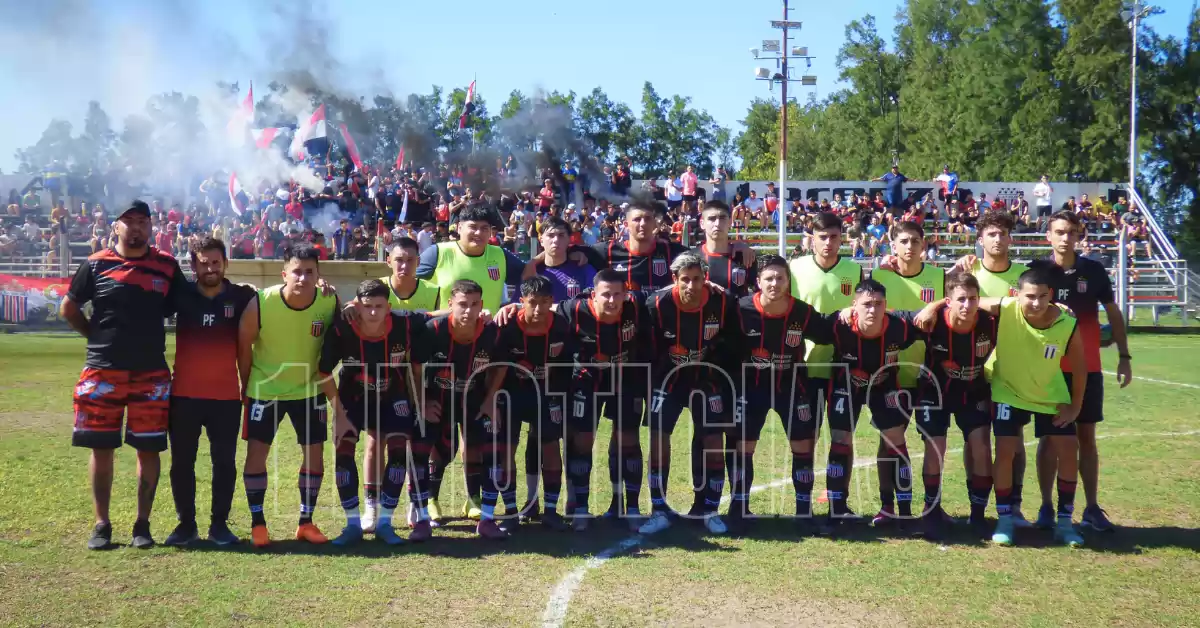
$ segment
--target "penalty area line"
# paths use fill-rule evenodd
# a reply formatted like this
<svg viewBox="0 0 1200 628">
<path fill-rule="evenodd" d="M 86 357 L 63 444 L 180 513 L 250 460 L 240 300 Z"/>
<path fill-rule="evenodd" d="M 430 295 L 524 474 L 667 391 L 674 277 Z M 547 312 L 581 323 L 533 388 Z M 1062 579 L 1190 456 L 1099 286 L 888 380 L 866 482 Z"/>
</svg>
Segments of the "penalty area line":
<svg viewBox="0 0 1200 628">
<path fill-rule="evenodd" d="M 1200 385 L 1185 383 L 1175 382 L 1150 378 L 1142 376 L 1134 376 L 1133 380 L 1137 381 L 1138 380 L 1164 385 L 1182 387 L 1194 389 L 1200 389 Z M 1118 375 L 1114 372 L 1110 371 L 1101 371 L 1106 375 L 1113 376 Z"/>
</svg>

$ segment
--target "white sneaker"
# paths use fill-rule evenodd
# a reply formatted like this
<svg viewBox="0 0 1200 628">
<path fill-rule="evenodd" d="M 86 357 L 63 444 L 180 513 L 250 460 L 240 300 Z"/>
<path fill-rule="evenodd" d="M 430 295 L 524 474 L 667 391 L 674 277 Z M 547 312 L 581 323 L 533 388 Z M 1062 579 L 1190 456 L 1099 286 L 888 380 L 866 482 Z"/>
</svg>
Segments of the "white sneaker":
<svg viewBox="0 0 1200 628">
<path fill-rule="evenodd" d="M 375 531 L 377 518 L 377 508 L 375 504 L 367 503 L 361 516 L 360 520 L 361 524 L 361 528 L 364 533 L 374 533 Z"/>
<path fill-rule="evenodd" d="M 638 529 L 639 533 L 645 535 L 653 535 L 670 527 L 671 523 L 665 512 L 654 512 Z"/>
<path fill-rule="evenodd" d="M 1014 527 L 1018 529 L 1028 529 L 1034 527 L 1034 524 L 1026 519 L 1024 515 L 1018 510 L 1013 510 L 1012 516 Z"/>
<path fill-rule="evenodd" d="M 728 531 L 727 526 L 716 512 L 705 517 L 704 525 L 711 534 L 718 535 L 725 535 Z"/>
</svg>

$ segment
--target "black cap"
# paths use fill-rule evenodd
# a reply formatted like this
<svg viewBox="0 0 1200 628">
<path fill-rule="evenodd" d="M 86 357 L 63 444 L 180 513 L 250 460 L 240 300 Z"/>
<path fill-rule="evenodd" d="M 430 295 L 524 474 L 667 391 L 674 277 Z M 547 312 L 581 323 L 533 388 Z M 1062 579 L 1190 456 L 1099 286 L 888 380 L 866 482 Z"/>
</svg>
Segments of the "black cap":
<svg viewBox="0 0 1200 628">
<path fill-rule="evenodd" d="M 136 200 L 131 203 L 132 204 L 119 215 L 122 217 L 128 213 L 135 212 L 141 214 L 149 218 L 151 215 L 150 207 L 144 201 Z"/>
</svg>

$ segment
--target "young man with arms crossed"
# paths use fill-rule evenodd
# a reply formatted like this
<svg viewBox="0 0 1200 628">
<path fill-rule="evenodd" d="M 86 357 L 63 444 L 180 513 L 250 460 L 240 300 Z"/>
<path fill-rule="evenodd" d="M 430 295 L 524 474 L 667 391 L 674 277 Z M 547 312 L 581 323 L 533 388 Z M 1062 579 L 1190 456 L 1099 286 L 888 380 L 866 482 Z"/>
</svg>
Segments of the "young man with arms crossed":
<svg viewBox="0 0 1200 628">
<path fill-rule="evenodd" d="M 821 315 L 834 314 L 853 304 L 855 287 L 861 282 L 863 275 L 862 267 L 849 258 L 839 255 L 843 234 L 842 221 L 833 213 L 823 212 L 815 217 L 812 224 L 812 254 L 789 262 L 791 281 L 791 293 L 794 298 L 809 304 Z M 805 438 L 800 445 L 801 451 L 813 451 L 823 413 L 828 401 L 831 378 L 845 379 L 847 373 L 840 367 L 844 363 L 830 345 L 819 345 L 805 338 L 805 361 L 807 365 L 809 405 L 818 423 L 811 439 Z M 853 465 L 853 433 L 841 425 L 836 426 L 830 421 L 829 426 L 831 443 L 826 471 L 835 469 L 845 475 L 845 482 L 848 487 Z M 858 516 L 843 503 L 842 508 L 837 514 L 840 521 L 858 521 Z M 836 364 L 839 368 L 831 370 L 831 364 Z"/>
<path fill-rule="evenodd" d="M 386 444 L 387 454 L 377 521 L 374 526 L 375 537 L 391 545 L 403 543 L 392 526 L 393 512 L 399 501 L 407 469 L 408 447 L 412 441 L 413 471 L 410 485 L 410 499 L 414 507 L 414 527 L 410 540 L 424 541 L 432 535 L 426 506 L 429 440 L 412 440 L 419 400 L 415 383 L 421 381 L 424 350 L 425 318 L 419 314 L 397 314 L 390 310 L 388 286 L 379 280 L 367 280 L 360 284 L 351 305 L 358 311 L 354 320 L 339 318 L 325 335 L 319 365 L 321 391 L 334 408 L 335 472 L 337 491 L 347 519 L 346 527 L 333 543 L 342 547 L 360 542 L 364 532 L 359 514 L 358 471 L 355 454 L 358 435 L 364 431 L 375 434 L 374 441 Z M 340 363 L 342 369 L 336 386 L 331 375 Z"/>
<path fill-rule="evenodd" d="M 132 534 L 132 546 L 143 550 L 154 545 L 149 522 L 160 471 L 160 452 L 167 448 L 168 419 L 171 382 L 164 355 L 166 338 L 162 319 L 176 310 L 180 294 L 191 288 L 174 258 L 149 246 L 151 223 L 149 205 L 136 200 L 114 222 L 115 244 L 90 256 L 76 271 L 58 313 L 81 335 L 88 339 L 86 362 L 74 391 L 74 428 L 71 445 L 91 449 L 89 471 L 96 522 L 87 547 L 94 550 L 111 548 L 111 522 L 109 517 L 115 452 L 122 444 L 122 419 L 126 414 L 124 442 L 137 450 L 137 515 Z M 90 318 L 84 316 L 82 307 L 91 301 L 93 308 Z"/>
<path fill-rule="evenodd" d="M 670 462 L 670 437 L 683 410 L 692 406 L 693 393 L 701 392 L 702 404 L 691 412 L 695 431 L 703 435 L 704 476 L 703 480 L 704 504 L 701 514 L 707 529 L 714 534 L 724 534 L 728 529 L 717 512 L 724 486 L 724 435 L 733 429 L 734 382 L 722 368 L 714 368 L 711 360 L 714 349 L 723 336 L 736 329 L 735 301 L 724 293 L 708 286 L 707 267 L 698 256 L 685 252 L 670 264 L 675 286 L 657 292 L 648 299 L 646 309 L 653 333 L 652 381 L 656 385 L 649 406 L 650 444 L 649 477 L 653 515 L 638 529 L 641 534 L 653 534 L 670 527 L 670 509 L 666 500 Z"/>
<path fill-rule="evenodd" d="M 291 420 L 302 452 L 302 463 L 299 471 L 300 515 L 296 538 L 316 545 L 328 540 L 313 523 L 312 518 L 323 477 L 323 446 L 327 439 L 326 398 L 319 390 L 318 363 L 324 336 L 339 317 L 337 295 L 326 295 L 316 286 L 319 279 L 318 252 L 312 245 L 298 244 L 285 251 L 282 277 L 285 283 L 260 290 L 255 300 L 248 304 L 239 322 L 238 367 L 246 398 L 242 436 L 248 443 L 243 479 L 252 518 L 252 541 L 256 547 L 266 547 L 270 542 L 263 507 L 267 490 L 267 458 L 279 425 L 285 415 Z"/>
<path fill-rule="evenodd" d="M 893 238 L 896 268 L 891 270 L 881 268 L 873 271 L 871 277 L 887 289 L 889 306 L 894 310 L 916 311 L 944 298 L 945 273 L 941 268 L 922 262 L 925 245 L 923 228 L 912 222 L 901 222 L 895 226 Z M 892 471 L 897 463 L 893 458 L 899 454 L 907 455 L 907 447 L 903 430 L 892 430 L 881 434 L 877 452 L 880 493 L 883 498 L 883 508 L 872 520 L 872 525 L 881 526 L 889 525 L 897 517 L 904 519 L 911 517 L 912 490 L 906 491 L 892 485 Z M 898 354 L 899 364 L 898 383 L 907 398 L 902 404 L 910 409 L 917 399 L 916 387 L 925 362 L 925 343 L 922 336 Z M 923 462 L 923 475 L 940 477 L 942 452 L 927 452 Z M 900 466 L 909 466 L 910 460 L 899 461 Z M 936 443 L 926 438 L 926 446 Z M 898 513 L 892 501 L 893 493 Z"/>
<path fill-rule="evenodd" d="M 191 248 L 190 261 L 195 276 L 194 289 L 183 292 L 177 317 L 175 367 L 173 376 L 169 432 L 172 456 L 170 478 L 179 524 L 165 541 L 165 545 L 185 545 L 199 538 L 196 520 L 196 481 L 195 466 L 201 431 L 207 432 L 212 463 L 212 507 L 208 539 L 220 545 L 236 544 L 240 541 L 229 529 L 227 523 L 236 482 L 236 452 L 242 406 L 237 369 L 239 321 L 244 310 L 258 296 L 255 288 L 235 284 L 224 278 L 227 265 L 225 244 L 220 240 L 207 238 Z"/>
</svg>

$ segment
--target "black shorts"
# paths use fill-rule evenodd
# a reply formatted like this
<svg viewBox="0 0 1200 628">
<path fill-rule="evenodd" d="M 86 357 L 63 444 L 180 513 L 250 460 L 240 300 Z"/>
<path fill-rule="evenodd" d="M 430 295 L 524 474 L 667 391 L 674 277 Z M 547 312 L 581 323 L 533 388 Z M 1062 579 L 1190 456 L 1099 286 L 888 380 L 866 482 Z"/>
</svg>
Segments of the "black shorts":
<svg viewBox="0 0 1200 628">
<path fill-rule="evenodd" d="M 694 194 L 689 195 L 684 193 L 683 197 L 683 201 L 690 204 L 694 204 L 698 196 Z"/>
<path fill-rule="evenodd" d="M 951 414 L 965 439 L 974 430 L 988 426 L 991 421 L 990 401 L 984 400 L 973 403 L 947 403 L 941 408 L 935 408 L 936 402 L 921 400 L 915 409 L 915 424 L 923 439 L 946 437 L 949 429 Z"/>
<path fill-rule="evenodd" d="M 571 384 L 571 393 L 568 400 L 569 412 L 568 425 L 572 433 L 595 433 L 601 416 L 613 421 L 613 430 L 625 432 L 631 431 L 636 432 L 643 419 L 643 393 L 631 386 L 612 394 L 607 377 L 600 377 L 599 386 L 594 378 L 585 376 L 574 379 Z"/>
<path fill-rule="evenodd" d="M 1053 213 L 1053 209 L 1051 205 L 1038 205 L 1036 209 L 1037 209 L 1037 217 L 1041 218 L 1044 217 L 1049 217 Z"/>
<path fill-rule="evenodd" d="M 1033 421 L 1035 426 L 1035 438 L 1041 438 L 1046 436 L 1065 435 L 1075 436 L 1076 428 L 1074 423 L 1061 427 L 1057 427 L 1052 424 L 1056 414 L 1039 413 L 1014 407 L 1008 404 L 991 403 L 991 412 L 993 431 L 996 436 L 1020 437 L 1022 427 Z"/>
<path fill-rule="evenodd" d="M 243 440 L 252 440 L 272 444 L 279 425 L 285 415 L 290 419 L 297 436 L 297 441 L 301 446 L 323 443 L 328 439 L 328 424 L 326 400 L 322 393 L 309 398 L 294 400 L 258 400 L 249 397 L 244 409 L 242 436 Z"/>
<path fill-rule="evenodd" d="M 209 440 L 216 443 L 236 443 L 239 431 L 242 406 L 241 400 L 219 400 L 179 397 L 173 396 L 170 401 L 168 434 L 173 448 L 177 440 L 184 439 L 190 441 L 193 448 L 202 431 L 206 432 Z"/>
<path fill-rule="evenodd" d="M 667 200 L 667 205 L 668 209 L 674 209 L 679 207 L 683 202 L 682 198 L 681 200 L 677 200 L 673 201 L 671 200 Z"/>
<path fill-rule="evenodd" d="M 1087 375 L 1086 385 L 1083 402 L 1077 421 L 1078 423 L 1095 424 L 1103 421 L 1104 374 L 1099 372 L 1092 372 Z M 1072 383 L 1071 374 L 1064 372 L 1069 391 Z"/>
<path fill-rule="evenodd" d="M 566 415 L 562 395 L 539 394 L 533 389 L 515 388 L 510 390 L 505 404 L 506 414 L 506 424 L 511 429 L 515 429 L 519 438 L 519 427 L 521 423 L 530 423 L 530 435 L 536 435 L 540 443 L 547 443 L 559 440 L 563 437 L 563 428 Z"/>
<path fill-rule="evenodd" d="M 816 413 L 810 401 L 810 396 L 804 389 L 796 390 L 784 387 L 778 390 L 749 390 L 743 396 L 744 403 L 739 399 L 738 436 L 744 440 L 755 441 L 759 440 L 769 410 L 774 410 L 779 416 L 789 441 L 811 440 L 815 438 L 817 425 Z M 774 400 L 770 397 L 774 394 Z"/>
<path fill-rule="evenodd" d="M 827 413 L 830 429 L 851 432 L 855 431 L 859 417 L 864 406 L 870 410 L 872 426 L 881 431 L 907 426 L 911 412 L 911 407 L 902 393 L 907 391 L 891 391 L 883 393 L 867 402 L 865 392 L 857 392 L 851 396 L 845 389 L 832 388 L 827 401 Z"/>
<path fill-rule="evenodd" d="M 357 432 L 369 431 L 384 439 L 395 434 L 411 438 L 416 419 L 415 409 L 411 401 L 404 395 L 394 397 L 377 399 L 370 396 L 359 398 L 342 398 L 341 401 L 350 423 Z"/>
<path fill-rule="evenodd" d="M 646 422 L 650 430 L 671 435 L 684 409 L 689 409 L 692 417 L 696 433 L 705 434 L 726 433 L 734 429 L 734 404 L 736 400 L 729 393 L 724 393 L 711 383 L 691 384 L 678 383 L 668 391 L 655 389 L 648 404 Z"/>
</svg>

